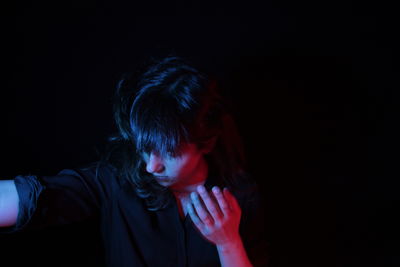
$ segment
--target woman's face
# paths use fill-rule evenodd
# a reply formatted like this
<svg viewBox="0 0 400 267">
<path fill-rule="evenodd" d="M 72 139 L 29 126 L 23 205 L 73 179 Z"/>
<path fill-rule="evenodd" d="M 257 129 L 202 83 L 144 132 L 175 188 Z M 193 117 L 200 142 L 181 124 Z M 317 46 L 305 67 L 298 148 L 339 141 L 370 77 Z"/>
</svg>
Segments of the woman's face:
<svg viewBox="0 0 400 267">
<path fill-rule="evenodd" d="M 177 156 L 160 156 L 157 152 L 146 153 L 142 153 L 142 157 L 145 163 L 146 171 L 154 176 L 158 183 L 163 186 L 178 190 L 185 190 L 192 185 L 204 182 L 207 176 L 208 167 L 204 157 L 205 152 L 199 149 L 196 144 L 189 143 L 181 146 Z"/>
</svg>

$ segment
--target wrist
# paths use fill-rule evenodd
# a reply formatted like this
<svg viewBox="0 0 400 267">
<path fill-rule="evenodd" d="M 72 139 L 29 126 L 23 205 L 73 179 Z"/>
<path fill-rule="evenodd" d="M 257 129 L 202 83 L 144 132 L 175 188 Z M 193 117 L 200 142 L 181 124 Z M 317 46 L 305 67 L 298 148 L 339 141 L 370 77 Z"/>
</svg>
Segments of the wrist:
<svg viewBox="0 0 400 267">
<path fill-rule="evenodd" d="M 231 251 L 235 251 L 242 248 L 243 246 L 243 245 L 242 241 L 240 237 L 238 237 L 232 241 L 224 244 L 220 244 L 216 246 L 218 251 L 219 252 L 226 253 Z"/>
<path fill-rule="evenodd" d="M 217 244 L 217 248 L 221 264 L 222 267 L 251 267 L 253 266 L 248 257 L 241 238 L 240 235 L 238 238 L 233 240 L 233 242 L 230 242 L 226 244 L 218 245 Z"/>
</svg>

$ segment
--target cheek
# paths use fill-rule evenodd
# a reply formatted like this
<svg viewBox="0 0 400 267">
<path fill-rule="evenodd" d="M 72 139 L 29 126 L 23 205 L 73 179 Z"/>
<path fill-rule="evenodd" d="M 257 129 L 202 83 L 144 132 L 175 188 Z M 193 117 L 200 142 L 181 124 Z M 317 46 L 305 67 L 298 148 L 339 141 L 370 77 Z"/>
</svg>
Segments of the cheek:
<svg viewBox="0 0 400 267">
<path fill-rule="evenodd" d="M 185 157 L 187 158 L 182 158 L 171 165 L 173 165 L 173 169 L 181 174 L 188 173 L 192 171 L 197 165 L 199 161 L 199 157 Z"/>
</svg>

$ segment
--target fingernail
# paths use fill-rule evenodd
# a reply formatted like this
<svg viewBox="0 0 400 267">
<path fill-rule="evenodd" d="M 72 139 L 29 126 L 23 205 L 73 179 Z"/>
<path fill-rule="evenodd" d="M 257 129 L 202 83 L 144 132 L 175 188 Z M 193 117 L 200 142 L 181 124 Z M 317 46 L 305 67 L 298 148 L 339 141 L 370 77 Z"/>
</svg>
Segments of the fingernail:
<svg viewBox="0 0 400 267">
<path fill-rule="evenodd" d="M 214 193 L 220 193 L 220 191 L 219 187 L 215 186 L 216 187 L 212 187 L 214 188 L 212 189 Z"/>
<path fill-rule="evenodd" d="M 199 187 L 198 185 L 198 191 L 202 193 L 206 192 L 205 191 L 205 190 L 204 186 L 200 185 Z"/>
</svg>

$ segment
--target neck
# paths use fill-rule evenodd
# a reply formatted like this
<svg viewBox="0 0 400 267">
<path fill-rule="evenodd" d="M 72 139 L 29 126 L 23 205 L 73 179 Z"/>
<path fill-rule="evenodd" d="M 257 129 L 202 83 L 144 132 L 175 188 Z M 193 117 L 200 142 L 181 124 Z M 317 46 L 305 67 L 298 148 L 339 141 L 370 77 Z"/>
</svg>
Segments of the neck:
<svg viewBox="0 0 400 267">
<path fill-rule="evenodd" d="M 187 183 L 184 183 L 176 184 L 170 187 L 171 191 L 176 195 L 186 195 L 192 192 L 197 191 L 197 186 L 202 185 L 204 185 L 208 175 L 208 165 L 204 159 L 200 164 L 195 175 L 190 179 L 186 179 Z"/>
<path fill-rule="evenodd" d="M 178 187 L 171 187 L 171 191 L 176 195 L 186 195 L 192 192 L 198 191 L 197 190 L 197 186 L 206 184 L 205 183 L 205 180 L 197 183 L 193 183 L 182 188 Z"/>
</svg>

